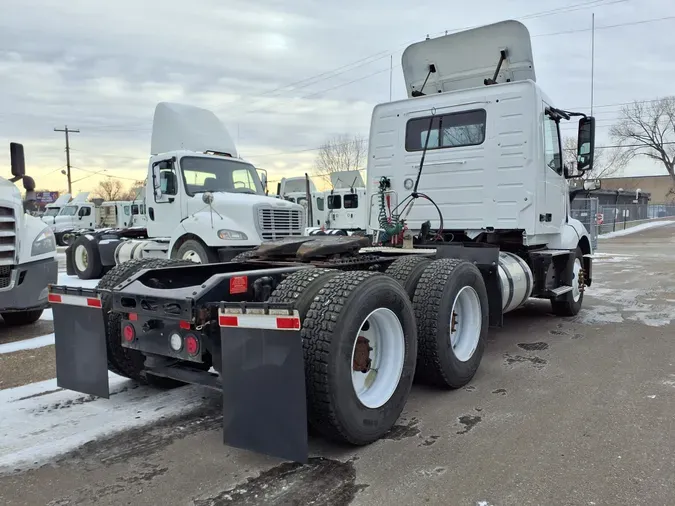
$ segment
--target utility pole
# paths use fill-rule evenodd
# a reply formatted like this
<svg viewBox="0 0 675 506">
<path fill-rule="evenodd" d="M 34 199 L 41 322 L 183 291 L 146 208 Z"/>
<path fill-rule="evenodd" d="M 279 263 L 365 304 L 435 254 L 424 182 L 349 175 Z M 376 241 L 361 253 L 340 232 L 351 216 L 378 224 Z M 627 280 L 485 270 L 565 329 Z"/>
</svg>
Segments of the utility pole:
<svg viewBox="0 0 675 506">
<path fill-rule="evenodd" d="M 80 133 L 79 129 L 70 129 L 66 126 L 62 129 L 54 128 L 54 132 L 65 132 L 65 139 L 66 145 L 65 152 L 66 150 L 67 171 L 68 193 L 72 195 L 71 170 L 70 158 L 69 135 L 71 133 Z"/>
<path fill-rule="evenodd" d="M 595 47 L 595 16 L 592 12 L 592 24 L 591 39 L 592 37 L 591 46 L 591 83 L 590 106 L 590 115 L 593 116 L 594 96 L 594 69 Z"/>
</svg>

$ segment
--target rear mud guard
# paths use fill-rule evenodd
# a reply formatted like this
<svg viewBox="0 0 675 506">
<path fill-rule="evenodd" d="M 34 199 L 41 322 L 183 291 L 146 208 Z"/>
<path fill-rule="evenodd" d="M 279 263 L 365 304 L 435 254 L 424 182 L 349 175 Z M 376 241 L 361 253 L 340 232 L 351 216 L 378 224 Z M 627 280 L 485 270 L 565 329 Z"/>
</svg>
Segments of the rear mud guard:
<svg viewBox="0 0 675 506">
<path fill-rule="evenodd" d="M 255 304 L 222 303 L 219 307 L 219 321 L 221 336 L 223 406 L 223 428 L 225 444 L 305 464 L 308 459 L 307 415 L 304 364 L 299 315 L 290 305 L 261 303 Z"/>
<path fill-rule="evenodd" d="M 58 387 L 109 399 L 109 389 L 106 342 L 102 302 L 97 290 L 56 286 L 50 286 L 48 298 L 51 305 L 54 317 L 54 326 L 57 381 Z"/>
</svg>

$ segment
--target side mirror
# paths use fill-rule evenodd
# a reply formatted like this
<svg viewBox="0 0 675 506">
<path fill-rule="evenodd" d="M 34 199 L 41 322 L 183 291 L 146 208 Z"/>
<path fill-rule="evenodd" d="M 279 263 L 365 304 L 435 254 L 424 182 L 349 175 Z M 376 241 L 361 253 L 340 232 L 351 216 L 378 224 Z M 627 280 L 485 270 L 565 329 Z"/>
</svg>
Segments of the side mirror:
<svg viewBox="0 0 675 506">
<path fill-rule="evenodd" d="M 25 189 L 27 193 L 30 192 L 34 192 L 36 186 L 34 181 L 32 177 L 24 175 L 22 179 L 24 189 Z"/>
<path fill-rule="evenodd" d="M 16 179 L 17 180 L 25 175 L 25 161 L 23 145 L 18 143 L 10 143 L 11 172 Z"/>
<path fill-rule="evenodd" d="M 579 120 L 577 147 L 577 170 L 580 172 L 585 172 L 593 168 L 593 163 L 595 144 L 595 117 L 584 117 Z"/>
<path fill-rule="evenodd" d="M 152 179 L 154 195 L 156 200 L 162 198 L 162 191 L 160 187 L 161 186 L 160 179 L 160 166 L 162 162 L 159 163 L 152 166 Z"/>
<path fill-rule="evenodd" d="M 584 190 L 586 191 L 590 191 L 597 190 L 601 188 L 601 181 L 600 179 L 596 179 L 594 180 L 590 180 L 584 181 L 583 186 Z"/>
</svg>

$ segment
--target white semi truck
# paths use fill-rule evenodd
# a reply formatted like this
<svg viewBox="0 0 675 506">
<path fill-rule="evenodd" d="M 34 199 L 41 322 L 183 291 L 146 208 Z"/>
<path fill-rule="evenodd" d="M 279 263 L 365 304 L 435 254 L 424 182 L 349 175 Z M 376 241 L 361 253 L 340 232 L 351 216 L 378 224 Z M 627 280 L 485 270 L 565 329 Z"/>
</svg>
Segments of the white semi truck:
<svg viewBox="0 0 675 506">
<path fill-rule="evenodd" d="M 590 236 L 579 221 L 570 218 L 567 180 L 593 168 L 595 119 L 556 107 L 536 83 L 529 33 L 521 23 L 508 21 L 413 44 L 403 54 L 403 69 L 409 98 L 376 106 L 372 115 L 367 172 L 371 238 L 356 236 L 306 236 L 262 244 L 246 260 L 198 266 L 182 260 L 136 260 L 117 266 L 92 290 L 51 287 L 54 314 L 58 385 L 97 396 L 108 396 L 108 370 L 160 387 L 188 383 L 223 390 L 224 440 L 227 444 L 302 462 L 308 461 L 308 424 L 326 437 L 354 445 L 366 445 L 384 436 L 397 421 L 407 401 L 413 379 L 445 389 L 457 389 L 469 383 L 479 367 L 486 345 L 489 326 L 502 326 L 503 314 L 518 308 L 531 297 L 549 301 L 555 315 L 574 316 L 580 311 L 585 289 L 593 280 Z M 562 165 L 560 124 L 578 116 L 577 174 Z M 443 396 L 444 409 L 453 411 L 447 396 Z"/>
<path fill-rule="evenodd" d="M 48 285 L 57 282 L 58 266 L 54 236 L 50 228 L 43 221 L 24 212 L 24 206 L 19 189 L 14 183 L 22 181 L 26 194 L 26 200 L 34 199 L 35 184 L 32 178 L 25 175 L 25 163 L 23 145 L 11 142 L 10 147 L 12 179 L 0 178 L 0 313 L 6 325 L 25 325 L 37 321 L 48 304 Z"/>
<path fill-rule="evenodd" d="M 53 225 L 55 221 L 56 216 L 60 213 L 61 209 L 70 201 L 71 194 L 67 193 L 59 196 L 54 202 L 46 205 L 44 214 L 42 215 L 41 220 L 45 223 L 49 225 Z"/>
<path fill-rule="evenodd" d="M 252 164 L 241 158 L 226 128 L 211 111 L 187 105 L 163 102 L 156 106 L 153 123 L 151 150 L 144 194 L 147 223 L 146 228 L 108 229 L 80 234 L 66 251 L 68 274 L 75 274 L 84 279 L 94 279 L 117 264 L 140 258 L 177 258 L 199 263 L 209 263 L 229 260 L 258 246 L 265 241 L 303 235 L 305 221 L 304 208 L 300 205 L 265 195 L 266 176 L 261 177 Z"/>
</svg>

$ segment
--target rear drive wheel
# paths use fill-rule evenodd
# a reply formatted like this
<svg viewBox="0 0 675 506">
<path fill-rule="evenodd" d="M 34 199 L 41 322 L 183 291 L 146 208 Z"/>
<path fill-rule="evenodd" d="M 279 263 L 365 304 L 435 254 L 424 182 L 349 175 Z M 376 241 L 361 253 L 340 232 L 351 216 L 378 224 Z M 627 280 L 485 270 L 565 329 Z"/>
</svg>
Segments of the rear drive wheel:
<svg viewBox="0 0 675 506">
<path fill-rule="evenodd" d="M 412 301 L 413 299 L 416 287 L 423 272 L 428 265 L 432 261 L 430 258 L 418 255 L 409 255 L 396 260 L 386 269 L 386 274 L 392 277 L 402 285 Z"/>
<path fill-rule="evenodd" d="M 558 316 L 574 316 L 578 314 L 581 308 L 583 300 L 584 285 L 585 281 L 583 267 L 583 251 L 578 247 L 576 248 L 573 270 L 571 279 L 566 280 L 566 284 L 571 285 L 572 290 L 563 295 L 560 299 L 552 299 L 551 302 L 553 313 Z"/>
<path fill-rule="evenodd" d="M 309 419 L 312 427 L 325 436 L 335 440 L 361 445 L 376 441 L 389 431 L 400 415 L 406 403 L 413 379 L 417 346 L 417 337 L 414 315 L 409 298 L 399 283 L 388 276 L 375 272 L 352 271 L 340 273 L 329 278 L 316 293 L 303 322 L 302 334 L 305 363 Z"/>
<path fill-rule="evenodd" d="M 35 322 L 39 319 L 43 312 L 43 309 L 33 310 L 13 312 L 2 313 L 2 317 L 4 321 L 7 326 L 19 326 L 31 324 Z"/>
<path fill-rule="evenodd" d="M 122 314 L 111 312 L 112 306 L 112 295 L 108 292 L 101 292 L 107 347 L 108 369 L 114 373 L 143 383 L 163 388 L 171 388 L 182 385 L 183 383 L 172 379 L 142 374 L 145 357 L 139 351 L 122 347 L 121 342 L 121 328 Z M 162 268 L 183 265 L 193 265 L 193 263 L 185 260 L 167 259 L 140 259 L 125 262 L 114 267 L 99 281 L 97 288 L 110 290 L 133 275 L 144 269 Z"/>
<path fill-rule="evenodd" d="M 204 264 L 209 263 L 213 263 L 218 261 L 216 254 L 210 249 L 197 240 L 189 239 L 182 243 L 178 249 L 174 257 L 175 259 L 189 261 L 195 263 L 200 263 Z"/>
<path fill-rule="evenodd" d="M 467 384 L 475 374 L 483 356 L 489 323 L 487 291 L 480 271 L 471 263 L 463 260 L 446 258 L 434 261 L 425 268 L 416 289 L 413 304 L 418 327 L 419 345 L 416 373 L 416 377 L 427 383 L 452 388 L 459 388 Z"/>
<path fill-rule="evenodd" d="M 256 252 L 255 248 L 252 250 L 245 251 L 241 253 L 240 253 L 231 259 L 230 262 L 234 262 L 235 263 L 240 262 L 244 262 L 249 259 L 253 257 Z"/>
<path fill-rule="evenodd" d="M 75 240 L 72 246 L 72 264 L 77 276 L 81 279 L 95 279 L 100 277 L 103 272 L 103 268 L 99 252 L 98 246 L 95 241 L 89 240 L 86 236 L 82 235 Z"/>
</svg>

